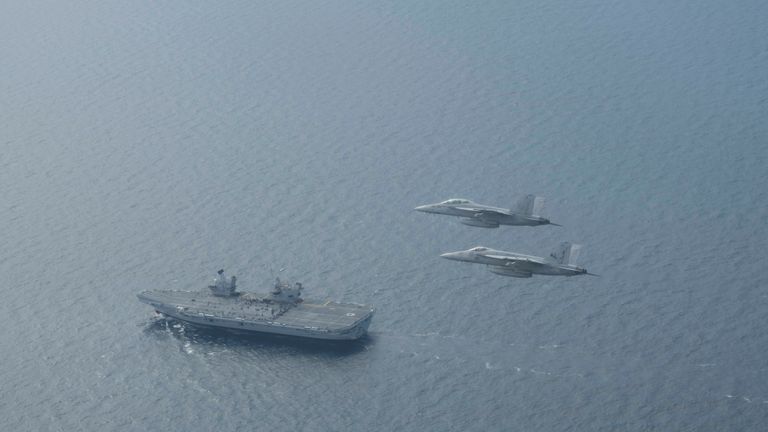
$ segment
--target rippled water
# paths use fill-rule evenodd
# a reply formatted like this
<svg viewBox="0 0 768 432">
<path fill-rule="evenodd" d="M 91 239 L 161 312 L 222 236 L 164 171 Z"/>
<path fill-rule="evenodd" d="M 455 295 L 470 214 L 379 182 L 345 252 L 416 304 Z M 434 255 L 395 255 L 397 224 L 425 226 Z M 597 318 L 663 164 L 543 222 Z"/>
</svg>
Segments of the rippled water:
<svg viewBox="0 0 768 432">
<path fill-rule="evenodd" d="M 683 1 L 653 2 L 397 2 L 390 3 L 310 2 L 9 2 L 0 15 L 0 227 L 0 272 L 5 278 L 0 305 L 0 430 L 442 430 L 760 430 L 768 419 L 765 250 L 768 212 L 768 78 L 768 8 L 764 2 Z M 147 288 L 200 289 L 220 266 L 235 274 L 244 289 L 265 290 L 275 271 L 305 283 L 307 296 L 374 304 L 378 309 L 368 338 L 345 346 L 223 333 L 158 320 L 134 295 Z M 584 243 L 581 264 L 603 277 L 513 279 L 438 258 L 438 254 L 479 245 L 543 255 L 565 240 Z M 548 197 L 549 218 L 565 227 L 479 229 L 411 211 L 414 206 L 457 196 L 505 206 L 528 192 Z"/>
</svg>

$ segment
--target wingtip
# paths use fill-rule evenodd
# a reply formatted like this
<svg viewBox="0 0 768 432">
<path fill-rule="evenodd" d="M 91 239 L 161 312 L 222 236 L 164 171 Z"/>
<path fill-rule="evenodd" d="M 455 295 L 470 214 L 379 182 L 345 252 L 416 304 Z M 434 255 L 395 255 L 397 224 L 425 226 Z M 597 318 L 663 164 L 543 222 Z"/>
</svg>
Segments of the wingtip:
<svg viewBox="0 0 768 432">
<path fill-rule="evenodd" d="M 595 277 L 601 277 L 601 275 L 587 272 L 587 273 L 584 274 Z"/>
<path fill-rule="evenodd" d="M 563 225 L 551 222 L 549 222 L 549 225 L 551 225 L 559 227 L 563 227 Z"/>
</svg>

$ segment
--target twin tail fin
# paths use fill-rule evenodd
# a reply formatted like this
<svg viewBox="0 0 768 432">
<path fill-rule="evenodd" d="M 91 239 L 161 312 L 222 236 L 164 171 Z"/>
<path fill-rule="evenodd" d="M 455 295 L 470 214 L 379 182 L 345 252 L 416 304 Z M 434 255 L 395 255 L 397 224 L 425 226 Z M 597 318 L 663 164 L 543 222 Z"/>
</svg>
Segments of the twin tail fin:
<svg viewBox="0 0 768 432">
<path fill-rule="evenodd" d="M 579 244 L 573 244 L 569 242 L 565 242 L 560 245 L 558 249 L 552 252 L 550 256 L 556 260 L 560 264 L 576 266 L 577 262 L 580 252 L 582 246 Z"/>
<path fill-rule="evenodd" d="M 515 210 L 522 214 L 526 216 L 541 217 L 544 208 L 545 198 L 530 194 L 523 197 L 516 203 Z"/>
</svg>

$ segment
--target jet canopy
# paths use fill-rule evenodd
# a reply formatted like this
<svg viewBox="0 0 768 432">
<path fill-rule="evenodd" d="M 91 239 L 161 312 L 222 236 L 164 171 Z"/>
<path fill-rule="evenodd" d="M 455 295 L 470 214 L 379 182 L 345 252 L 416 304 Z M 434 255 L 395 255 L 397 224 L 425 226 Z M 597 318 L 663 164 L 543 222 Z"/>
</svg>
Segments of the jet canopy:
<svg viewBox="0 0 768 432">
<path fill-rule="evenodd" d="M 469 204 L 470 202 L 471 201 L 464 199 L 450 199 L 440 203 L 440 204 L 445 205 Z"/>
<path fill-rule="evenodd" d="M 488 248 L 480 246 L 476 246 L 478 247 L 471 248 L 470 251 L 474 252 L 478 252 L 487 251 L 488 249 Z"/>
</svg>

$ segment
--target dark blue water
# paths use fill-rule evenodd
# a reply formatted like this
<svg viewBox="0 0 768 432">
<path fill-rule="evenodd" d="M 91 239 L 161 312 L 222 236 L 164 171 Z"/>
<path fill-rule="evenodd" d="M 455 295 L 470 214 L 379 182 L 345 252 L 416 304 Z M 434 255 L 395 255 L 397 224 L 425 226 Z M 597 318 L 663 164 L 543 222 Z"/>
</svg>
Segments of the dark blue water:
<svg viewBox="0 0 768 432">
<path fill-rule="evenodd" d="M 766 244 L 768 240 L 768 6 L 762 1 L 652 1 L 624 2 L 393 2 L 103 2 L 7 2 L 0 14 L 0 273 L 4 278 L 0 308 L 0 430 L 72 431 L 347 430 L 481 431 L 496 430 L 762 430 L 768 419 L 768 366 Z M 343 346 L 234 335 L 156 320 L 134 294 L 149 288 L 200 289 L 221 266 L 237 276 L 243 289 L 265 290 L 274 271 L 305 284 L 307 296 L 373 304 L 378 308 L 367 339 Z M 585 244 L 581 264 L 604 277 L 510 279 L 439 258 L 440 253 L 481 245 L 545 256 L 563 240 Z M 503 207 L 527 192 L 548 197 L 549 218 L 565 227 L 478 229 L 412 211 L 418 205 L 458 196 Z"/>
</svg>

